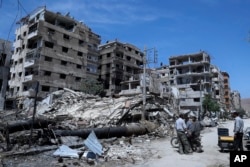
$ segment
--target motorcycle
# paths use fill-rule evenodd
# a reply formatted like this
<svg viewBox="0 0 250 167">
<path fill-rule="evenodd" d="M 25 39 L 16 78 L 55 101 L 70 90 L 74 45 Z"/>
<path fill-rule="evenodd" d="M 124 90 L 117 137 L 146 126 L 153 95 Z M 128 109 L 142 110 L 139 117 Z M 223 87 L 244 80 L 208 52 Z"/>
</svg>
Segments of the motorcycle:
<svg viewBox="0 0 250 167">
<path fill-rule="evenodd" d="M 191 138 L 193 137 L 189 138 L 189 140 L 191 147 L 193 151 L 200 152 L 202 147 L 201 142 L 201 137 Z M 179 141 L 177 136 L 175 136 L 171 138 L 170 142 L 172 146 L 172 147 L 177 148 L 179 147 Z"/>
</svg>

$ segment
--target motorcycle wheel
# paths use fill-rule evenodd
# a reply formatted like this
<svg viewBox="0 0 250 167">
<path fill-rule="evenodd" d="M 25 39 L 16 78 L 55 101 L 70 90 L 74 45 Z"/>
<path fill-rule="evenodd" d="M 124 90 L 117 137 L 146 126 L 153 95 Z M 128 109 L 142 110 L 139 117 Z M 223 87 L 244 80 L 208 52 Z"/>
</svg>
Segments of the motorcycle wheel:
<svg viewBox="0 0 250 167">
<path fill-rule="evenodd" d="M 179 147 L 179 142 L 177 137 L 172 137 L 171 142 L 170 140 L 172 147 L 177 148 Z"/>
</svg>

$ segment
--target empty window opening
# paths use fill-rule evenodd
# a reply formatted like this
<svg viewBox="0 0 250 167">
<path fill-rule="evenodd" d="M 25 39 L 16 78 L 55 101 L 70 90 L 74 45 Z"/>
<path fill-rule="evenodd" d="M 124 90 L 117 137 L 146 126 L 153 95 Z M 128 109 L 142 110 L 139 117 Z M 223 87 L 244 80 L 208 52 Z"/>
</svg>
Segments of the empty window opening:
<svg viewBox="0 0 250 167">
<path fill-rule="evenodd" d="M 69 35 L 65 34 L 64 33 L 63 38 L 69 40 Z"/>
<path fill-rule="evenodd" d="M 78 44 L 79 42 L 79 45 L 83 45 L 84 43 L 84 41 L 83 40 L 79 40 Z"/>
<path fill-rule="evenodd" d="M 65 79 L 66 78 L 66 74 L 60 74 L 60 79 Z"/>
<path fill-rule="evenodd" d="M 63 52 L 67 53 L 68 52 L 68 48 L 66 47 L 62 47 L 62 52 Z"/>
<path fill-rule="evenodd" d="M 22 76 L 22 72 L 20 72 L 18 74 L 20 78 Z"/>
<path fill-rule="evenodd" d="M 79 51 L 78 51 L 77 55 L 79 56 L 83 56 L 83 53 Z"/>
<path fill-rule="evenodd" d="M 80 77 L 76 77 L 75 80 L 76 82 L 80 82 L 81 80 L 81 78 Z"/>
<path fill-rule="evenodd" d="M 81 69 L 82 67 L 83 66 L 78 64 L 77 63 L 76 68 Z"/>
<path fill-rule="evenodd" d="M 62 59 L 61 64 L 62 65 L 66 66 L 67 65 L 67 61 L 63 61 Z"/>
<path fill-rule="evenodd" d="M 51 72 L 49 71 L 44 71 L 44 76 L 51 76 Z"/>
<path fill-rule="evenodd" d="M 48 35 L 52 35 L 56 32 L 55 31 L 54 29 L 48 28 Z"/>
<path fill-rule="evenodd" d="M 53 48 L 54 44 L 51 42 L 46 41 L 44 42 L 45 46 L 45 47 L 52 48 Z"/>
<path fill-rule="evenodd" d="M 41 90 L 42 88 L 42 91 L 47 92 L 51 91 L 50 90 L 50 87 L 48 86 L 42 86 Z"/>
<path fill-rule="evenodd" d="M 111 54 L 109 53 L 107 53 L 107 57 L 111 57 Z"/>
<path fill-rule="evenodd" d="M 52 62 L 52 58 L 47 56 L 45 56 L 44 60 L 47 61 Z"/>
</svg>

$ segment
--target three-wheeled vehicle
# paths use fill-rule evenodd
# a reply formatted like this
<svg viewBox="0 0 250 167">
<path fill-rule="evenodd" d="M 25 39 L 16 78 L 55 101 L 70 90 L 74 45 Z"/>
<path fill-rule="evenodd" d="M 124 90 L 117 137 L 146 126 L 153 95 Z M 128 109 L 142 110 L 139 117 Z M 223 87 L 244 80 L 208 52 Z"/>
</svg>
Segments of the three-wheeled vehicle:
<svg viewBox="0 0 250 167">
<path fill-rule="evenodd" d="M 217 129 L 218 133 L 218 145 L 223 153 L 224 150 L 232 150 L 234 145 L 234 136 L 229 136 L 229 129 L 227 128 L 219 128 Z"/>
</svg>

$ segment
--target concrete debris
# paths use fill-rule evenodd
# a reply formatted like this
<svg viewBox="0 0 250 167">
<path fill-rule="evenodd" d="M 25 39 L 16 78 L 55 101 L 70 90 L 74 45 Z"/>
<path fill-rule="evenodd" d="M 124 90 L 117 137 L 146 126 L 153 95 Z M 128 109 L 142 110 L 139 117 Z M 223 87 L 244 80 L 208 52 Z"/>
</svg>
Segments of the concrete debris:
<svg viewBox="0 0 250 167">
<path fill-rule="evenodd" d="M 38 145 L 42 147 L 46 145 L 58 146 L 57 149 L 53 154 L 54 156 L 79 158 L 83 157 L 89 164 L 95 158 L 94 154 L 99 157 L 99 161 L 107 162 L 114 161 L 118 166 L 124 164 L 129 163 L 134 164 L 143 160 L 152 155 L 149 146 L 150 142 L 158 138 L 171 137 L 174 135 L 175 131 L 173 127 L 175 119 L 175 115 L 178 115 L 165 100 L 155 95 L 148 94 L 146 98 L 145 113 L 146 119 L 142 121 L 142 95 L 125 96 L 105 98 L 74 91 L 66 88 L 49 94 L 45 99 L 39 101 L 36 110 L 35 121 L 40 120 L 48 121 L 47 126 L 30 126 L 29 121 L 31 118 L 34 107 L 34 99 L 22 99 L 24 108 L 10 115 L 15 119 L 20 118 L 24 120 L 23 122 L 27 124 L 26 130 L 24 134 L 27 137 L 21 137 L 22 131 L 17 124 L 11 125 L 15 128 L 8 135 L 8 140 L 12 150 L 17 147 L 20 154 L 26 154 L 25 146 L 30 145 Z M 33 140 L 27 138 L 30 128 L 36 128 L 34 131 Z M 75 150 L 68 147 L 70 145 L 76 147 L 81 147 L 81 151 Z M 96 134 L 89 139 L 88 135 Z M 2 124 L 8 124 L 11 122 L 7 121 Z M 4 127 L 0 132 L 5 133 Z M 20 139 L 16 141 L 18 134 Z"/>
</svg>

